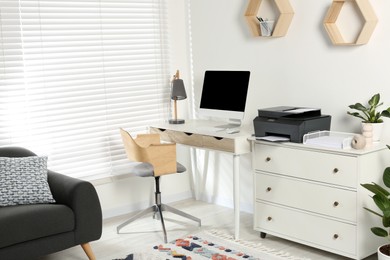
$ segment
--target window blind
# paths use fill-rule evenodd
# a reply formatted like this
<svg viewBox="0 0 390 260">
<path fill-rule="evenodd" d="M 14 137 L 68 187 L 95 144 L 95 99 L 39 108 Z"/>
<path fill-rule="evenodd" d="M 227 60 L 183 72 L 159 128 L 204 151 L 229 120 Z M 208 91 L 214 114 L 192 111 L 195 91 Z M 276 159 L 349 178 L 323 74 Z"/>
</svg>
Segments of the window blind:
<svg viewBox="0 0 390 260">
<path fill-rule="evenodd" d="M 125 156 L 119 132 L 120 126 L 135 133 L 145 131 L 147 126 L 152 122 L 163 119 L 169 110 L 170 73 L 168 63 L 167 13 L 165 1 L 151 0 L 0 0 L 0 146 L 16 145 L 25 147 L 39 154 L 47 154 L 49 158 L 49 168 L 62 173 L 76 177 L 94 177 L 103 175 L 125 173 L 128 168 L 128 161 Z"/>
</svg>

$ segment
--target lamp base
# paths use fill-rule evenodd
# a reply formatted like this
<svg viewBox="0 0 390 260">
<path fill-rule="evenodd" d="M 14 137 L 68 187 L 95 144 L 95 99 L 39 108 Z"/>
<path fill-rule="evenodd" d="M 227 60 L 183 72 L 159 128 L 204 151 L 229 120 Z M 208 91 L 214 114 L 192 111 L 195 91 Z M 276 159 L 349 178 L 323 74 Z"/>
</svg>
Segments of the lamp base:
<svg viewBox="0 0 390 260">
<path fill-rule="evenodd" d="M 184 124 L 185 122 L 185 120 L 183 119 L 170 119 L 169 122 L 169 124 Z"/>
</svg>

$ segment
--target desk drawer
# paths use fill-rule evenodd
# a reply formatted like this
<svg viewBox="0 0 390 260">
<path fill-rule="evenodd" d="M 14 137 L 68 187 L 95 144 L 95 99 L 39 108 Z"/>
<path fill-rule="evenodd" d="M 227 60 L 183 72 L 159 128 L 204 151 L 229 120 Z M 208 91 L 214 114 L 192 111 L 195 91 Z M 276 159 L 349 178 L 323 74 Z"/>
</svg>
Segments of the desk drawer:
<svg viewBox="0 0 390 260">
<path fill-rule="evenodd" d="M 339 185 L 353 188 L 357 188 L 357 177 L 356 172 L 358 172 L 357 165 L 357 158 L 355 157 L 343 155 L 317 152 L 312 150 L 294 149 L 285 147 L 261 144 L 255 144 L 255 153 L 254 164 L 255 170 L 270 172 L 302 178 L 310 180 Z"/>
<path fill-rule="evenodd" d="M 202 136 L 203 140 L 203 147 L 209 149 L 220 150 L 218 151 L 234 152 L 234 140 L 229 138 L 225 138 L 210 136 Z"/>
<path fill-rule="evenodd" d="M 356 225 L 348 224 L 310 214 L 304 212 L 291 209 L 257 202 L 255 210 L 255 229 L 262 232 L 269 233 L 299 242 L 317 247 L 320 245 L 325 249 L 329 250 L 329 249 L 353 255 L 356 255 Z"/>
<path fill-rule="evenodd" d="M 316 183 L 310 182 L 263 173 L 256 173 L 256 199 L 284 205 L 317 213 L 326 215 L 353 222 L 356 222 L 356 192 L 322 185 Z"/>
<path fill-rule="evenodd" d="M 193 146 L 198 147 L 202 147 L 203 145 L 202 135 L 171 130 L 152 127 L 150 129 L 151 134 L 152 133 L 156 133 L 160 134 L 160 139 L 163 141 L 171 142 L 176 143 Z"/>
<path fill-rule="evenodd" d="M 202 147 L 203 145 L 202 135 L 178 131 L 170 130 L 166 130 L 171 140 L 176 143 L 187 145 L 198 147 Z"/>
<path fill-rule="evenodd" d="M 234 152 L 234 140 L 229 138 L 215 137 L 214 136 L 202 135 L 197 134 L 171 130 L 157 128 L 150 128 L 150 133 L 156 133 L 160 134 L 161 140 L 171 142 L 202 148 L 218 150 L 219 151 Z"/>
</svg>

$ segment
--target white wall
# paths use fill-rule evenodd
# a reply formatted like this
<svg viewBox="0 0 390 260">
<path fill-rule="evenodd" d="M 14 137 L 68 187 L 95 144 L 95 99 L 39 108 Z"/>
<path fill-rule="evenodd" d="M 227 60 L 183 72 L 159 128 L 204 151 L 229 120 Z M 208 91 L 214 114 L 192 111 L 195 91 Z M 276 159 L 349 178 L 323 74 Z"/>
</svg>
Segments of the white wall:
<svg viewBox="0 0 390 260">
<path fill-rule="evenodd" d="M 294 18 L 286 36 L 279 38 L 256 38 L 252 36 L 244 18 L 244 14 L 249 0 L 186 0 L 190 2 L 191 12 L 193 63 L 195 101 L 197 105 L 204 71 L 209 69 L 251 70 L 249 95 L 244 123 L 251 124 L 257 113 L 257 108 L 262 108 L 283 105 L 315 107 L 321 108 L 323 114 L 332 115 L 331 131 L 360 132 L 360 121 L 347 115 L 348 105 L 357 102 L 365 102 L 375 93 L 380 92 L 386 107 L 390 106 L 390 17 L 388 13 L 390 2 L 386 0 L 371 1 L 379 20 L 378 24 L 368 44 L 360 46 L 335 46 L 331 44 L 322 23 L 326 13 L 332 1 L 328 0 L 305 1 L 301 0 L 290 0 L 295 12 Z M 207 200 L 231 206 L 231 189 L 227 185 L 231 185 L 231 158 L 227 155 L 211 154 L 209 165 L 216 161 L 215 172 L 208 174 L 204 196 Z M 241 196 L 242 208 L 247 211 L 252 211 L 252 179 L 249 156 L 244 156 L 241 162 Z M 343 31 L 349 40 L 356 31 L 355 24 L 361 24 L 361 18 L 354 11 L 353 6 L 346 6 L 340 18 L 345 24 L 339 24 Z M 385 120 L 385 132 L 383 139 L 390 144 L 390 119 Z"/>
<path fill-rule="evenodd" d="M 249 122 L 256 116 L 257 108 L 279 105 L 313 106 L 322 108 L 324 114 L 333 115 L 332 130 L 355 130 L 358 125 L 358 119 L 347 117 L 346 112 L 349 104 L 360 101 L 364 103 L 373 93 L 380 92 L 386 105 L 390 106 L 390 80 L 388 70 L 390 66 L 390 17 L 385 12 L 390 6 L 390 1 L 380 0 L 371 1 L 379 20 L 377 27 L 369 43 L 361 46 L 333 46 L 330 41 L 321 23 L 332 1 L 326 0 L 308 1 L 290 0 L 295 11 L 295 15 L 287 35 L 280 38 L 259 38 L 252 37 L 243 16 L 247 5 L 248 1 L 224 0 L 196 0 L 191 2 L 193 56 L 195 88 L 200 89 L 204 70 L 212 68 L 221 69 L 248 69 L 252 71 L 250 83 L 249 97 L 245 122 Z"/>
</svg>

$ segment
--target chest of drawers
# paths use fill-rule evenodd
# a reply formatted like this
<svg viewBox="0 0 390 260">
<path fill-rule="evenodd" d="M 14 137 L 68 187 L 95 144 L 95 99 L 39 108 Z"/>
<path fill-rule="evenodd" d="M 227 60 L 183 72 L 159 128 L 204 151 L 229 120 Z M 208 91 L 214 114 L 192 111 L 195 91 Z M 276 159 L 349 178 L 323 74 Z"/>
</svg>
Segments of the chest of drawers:
<svg viewBox="0 0 390 260">
<path fill-rule="evenodd" d="M 280 144 L 258 141 L 252 141 L 252 163 L 254 171 L 254 229 L 259 231 L 264 239 L 267 233 L 355 259 L 362 259 L 376 252 L 377 247 L 385 242 L 371 233 L 370 228 L 380 225 L 380 218 L 368 213 L 363 207 L 375 208 L 369 193 L 359 184 L 370 182 L 381 183 L 382 174 L 385 167 L 390 165 L 390 151 L 384 146 L 378 145 L 362 150 L 335 150 L 318 148 L 292 143 Z"/>
</svg>

